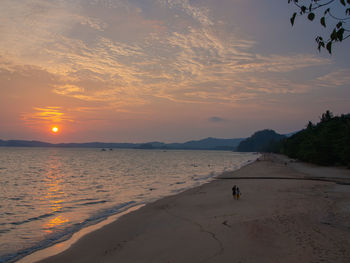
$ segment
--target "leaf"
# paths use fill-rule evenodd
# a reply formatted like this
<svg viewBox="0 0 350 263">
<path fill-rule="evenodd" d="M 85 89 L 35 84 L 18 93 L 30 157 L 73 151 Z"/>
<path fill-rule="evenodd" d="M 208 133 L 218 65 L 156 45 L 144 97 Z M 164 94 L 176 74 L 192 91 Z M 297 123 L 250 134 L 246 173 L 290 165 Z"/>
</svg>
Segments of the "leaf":
<svg viewBox="0 0 350 263">
<path fill-rule="evenodd" d="M 335 26 L 339 29 L 341 26 L 342 28 L 342 22 L 340 22 Z"/>
<path fill-rule="evenodd" d="M 292 27 L 294 25 L 295 17 L 296 17 L 296 13 L 294 13 L 290 19 L 290 20 Z"/>
<path fill-rule="evenodd" d="M 326 27 L 325 18 L 326 17 L 321 17 L 320 22 L 322 26 Z"/>
<path fill-rule="evenodd" d="M 350 15 L 350 8 L 347 8 L 345 12 L 347 14 L 345 15 Z M 350 1 L 350 0 L 349 0 L 349 1 Z"/>
<path fill-rule="evenodd" d="M 341 28 L 341 29 L 337 31 L 337 37 L 340 42 L 343 40 L 344 28 Z"/>
<path fill-rule="evenodd" d="M 337 34 L 336 29 L 334 29 L 331 34 L 330 36 L 331 40 L 332 41 L 337 39 Z"/>
<path fill-rule="evenodd" d="M 307 8 L 305 7 L 307 6 L 301 6 L 300 9 L 301 9 L 301 13 L 305 13 Z"/>
<path fill-rule="evenodd" d="M 311 12 L 311 13 L 308 14 L 308 19 L 311 21 L 313 21 L 315 17 L 315 14 Z"/>
<path fill-rule="evenodd" d="M 350 4 L 350 0 L 347 0 L 347 3 Z"/>
<path fill-rule="evenodd" d="M 318 48 L 317 48 L 319 51 L 320 52 L 322 47 L 323 49 L 325 46 L 325 44 L 322 37 L 320 36 L 319 35 L 316 39 L 316 41 L 318 44 Z"/>
<path fill-rule="evenodd" d="M 323 47 L 323 49 L 325 45 L 323 44 L 325 43 L 320 41 L 318 44 L 318 48 L 319 52 L 321 51 L 321 47 Z"/>
<path fill-rule="evenodd" d="M 344 7 L 346 5 L 345 0 L 340 0 L 341 3 Z"/>
<path fill-rule="evenodd" d="M 333 42 L 329 41 L 326 46 L 326 48 L 331 55 L 332 44 L 332 43 Z"/>
<path fill-rule="evenodd" d="M 330 8 L 327 8 L 324 13 L 325 16 L 330 10 Z"/>
</svg>

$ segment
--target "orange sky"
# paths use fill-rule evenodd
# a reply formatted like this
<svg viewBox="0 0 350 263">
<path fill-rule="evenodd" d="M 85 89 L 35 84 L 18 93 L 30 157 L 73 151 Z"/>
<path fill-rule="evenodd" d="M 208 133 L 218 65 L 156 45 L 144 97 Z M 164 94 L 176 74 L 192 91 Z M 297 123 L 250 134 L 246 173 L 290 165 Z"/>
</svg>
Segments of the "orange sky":
<svg viewBox="0 0 350 263">
<path fill-rule="evenodd" d="M 170 142 L 204 138 L 210 136 L 226 138 L 245 137 L 260 129 L 271 128 L 281 133 L 287 133 L 302 129 L 308 120 L 317 121 L 322 112 L 328 109 L 337 114 L 350 112 L 350 68 L 349 41 L 334 47 L 334 54 L 318 53 L 314 40 L 316 25 L 299 19 L 292 29 L 288 19 L 294 11 L 292 6 L 277 0 L 269 1 L 269 5 L 250 0 L 204 0 L 79 0 L 75 1 L 31 0 L 20 1 L 2 0 L 0 4 L 0 139 L 29 139 L 53 142 L 85 142 L 89 141 L 128 142 L 162 141 Z M 50 129 L 56 124 L 60 129 L 59 133 L 53 134 Z"/>
</svg>

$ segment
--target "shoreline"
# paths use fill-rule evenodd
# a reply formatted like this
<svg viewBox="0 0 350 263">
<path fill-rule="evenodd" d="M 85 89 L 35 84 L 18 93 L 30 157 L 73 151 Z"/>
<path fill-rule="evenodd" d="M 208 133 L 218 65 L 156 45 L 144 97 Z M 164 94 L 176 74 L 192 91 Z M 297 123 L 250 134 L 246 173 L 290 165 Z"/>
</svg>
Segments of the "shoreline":
<svg viewBox="0 0 350 263">
<path fill-rule="evenodd" d="M 92 232 L 97 231 L 101 228 L 117 220 L 121 217 L 133 211 L 135 211 L 144 206 L 144 205 L 144 204 L 133 206 L 121 212 L 111 216 L 102 221 L 84 228 L 75 233 L 68 239 L 50 246 L 43 249 L 40 249 L 16 261 L 16 263 L 28 263 L 37 262 L 58 254 L 63 252 L 71 247 L 75 243 L 79 241 L 82 237 Z"/>
<path fill-rule="evenodd" d="M 114 262 L 120 260 L 120 262 L 227 262 L 236 257 L 238 262 L 272 262 L 284 257 L 284 262 L 323 260 L 334 262 L 347 262 L 350 258 L 350 227 L 349 223 L 350 209 L 345 209 L 350 203 L 350 186 L 336 185 L 332 182 L 285 180 L 287 176 L 299 178 L 305 177 L 306 173 L 298 172 L 290 161 L 286 165 L 281 156 L 277 156 L 278 161 L 270 159 L 253 162 L 233 172 L 227 172 L 220 176 L 228 179 L 215 179 L 210 182 L 175 195 L 162 198 L 135 211 L 127 214 L 95 231 L 83 236 L 80 240 L 62 253 L 45 259 L 39 262 Z M 233 201 L 230 190 L 233 183 L 239 184 L 243 193 L 241 201 Z M 276 176 L 275 180 L 251 180 L 255 176 L 266 176 L 266 174 Z M 235 181 L 227 176 L 253 177 L 250 179 L 242 179 Z M 319 254 L 322 249 L 327 251 L 327 255 Z M 248 251 L 255 251 L 255 257 Z M 334 211 L 333 203 L 338 210 Z M 321 204 L 317 208 L 314 203 Z M 316 232 L 309 229 L 317 229 Z"/>
</svg>

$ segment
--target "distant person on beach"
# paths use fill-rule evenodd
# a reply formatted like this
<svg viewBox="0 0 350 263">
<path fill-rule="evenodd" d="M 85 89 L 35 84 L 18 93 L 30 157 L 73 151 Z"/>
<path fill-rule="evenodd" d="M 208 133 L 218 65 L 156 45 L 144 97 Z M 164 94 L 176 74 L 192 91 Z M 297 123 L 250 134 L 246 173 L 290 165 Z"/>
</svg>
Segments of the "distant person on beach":
<svg viewBox="0 0 350 263">
<path fill-rule="evenodd" d="M 239 187 L 237 187 L 236 190 L 236 199 L 239 200 L 241 193 Z"/>
<path fill-rule="evenodd" d="M 232 188 L 232 194 L 234 199 L 236 199 L 236 191 L 237 187 L 235 184 Z"/>
</svg>

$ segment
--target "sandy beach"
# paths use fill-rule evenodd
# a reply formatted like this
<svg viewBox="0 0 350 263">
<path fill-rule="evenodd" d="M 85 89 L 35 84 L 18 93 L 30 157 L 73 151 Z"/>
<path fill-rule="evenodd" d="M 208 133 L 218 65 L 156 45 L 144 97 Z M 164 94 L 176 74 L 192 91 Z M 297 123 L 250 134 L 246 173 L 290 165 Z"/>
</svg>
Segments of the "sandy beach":
<svg viewBox="0 0 350 263">
<path fill-rule="evenodd" d="M 65 262 L 160 262 L 164 263 L 207 262 L 341 262 L 350 262 L 350 170 L 314 166 L 293 161 L 283 156 L 271 155 L 264 155 L 257 161 L 248 165 L 237 171 L 223 174 L 219 179 L 177 195 L 164 198 L 123 216 L 116 221 L 96 231 L 86 235 L 64 252 L 41 261 L 46 263 Z M 242 192 L 241 200 L 234 200 L 231 191 L 233 184 L 238 185 Z"/>
</svg>

